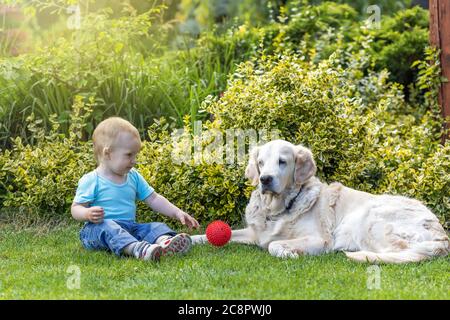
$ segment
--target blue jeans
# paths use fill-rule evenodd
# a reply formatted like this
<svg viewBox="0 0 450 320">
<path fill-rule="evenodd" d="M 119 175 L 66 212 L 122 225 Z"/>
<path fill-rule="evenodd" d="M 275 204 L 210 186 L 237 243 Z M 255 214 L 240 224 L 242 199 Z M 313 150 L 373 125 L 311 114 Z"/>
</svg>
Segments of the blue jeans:
<svg viewBox="0 0 450 320">
<path fill-rule="evenodd" d="M 133 221 L 117 220 L 104 220 L 102 223 L 98 224 L 87 222 L 80 232 L 80 240 L 85 248 L 91 250 L 108 250 L 119 256 L 124 248 L 132 242 L 145 240 L 150 243 L 155 243 L 157 238 L 163 235 L 169 235 L 173 236 L 177 233 L 170 229 L 166 224 L 157 222 L 149 223 L 137 223 Z"/>
</svg>

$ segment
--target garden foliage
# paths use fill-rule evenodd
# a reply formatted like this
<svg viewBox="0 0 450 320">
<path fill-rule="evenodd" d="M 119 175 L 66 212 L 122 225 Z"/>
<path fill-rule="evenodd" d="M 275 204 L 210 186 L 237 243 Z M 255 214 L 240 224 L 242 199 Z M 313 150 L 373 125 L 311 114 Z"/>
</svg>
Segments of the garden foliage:
<svg viewBox="0 0 450 320">
<path fill-rule="evenodd" d="M 154 25 L 156 11 L 113 18 L 106 12 L 94 14 L 86 19 L 86 33 L 73 35 L 39 51 L 15 58 L 3 58 L 0 62 L 0 108 L 2 149 L 0 153 L 0 207 L 24 207 L 32 213 L 45 212 L 55 215 L 68 215 L 79 178 L 95 167 L 89 136 L 97 122 L 111 115 L 124 116 L 139 128 L 144 138 L 137 168 L 157 191 L 204 223 L 220 218 L 234 224 L 240 222 L 252 188 L 244 177 L 245 161 L 235 163 L 187 160 L 182 163 L 174 162 L 174 154 L 180 150 L 193 150 L 193 141 L 198 138 L 193 130 L 193 121 L 203 119 L 202 147 L 207 150 L 215 140 L 206 133 L 213 131 L 223 133 L 230 129 L 278 130 L 282 138 L 311 148 L 315 156 L 319 177 L 325 182 L 339 181 L 350 187 L 377 194 L 388 193 L 410 196 L 423 200 L 449 228 L 450 214 L 450 143 L 441 146 L 442 122 L 437 101 L 437 89 L 440 83 L 440 68 L 436 51 L 426 48 L 428 21 L 427 11 L 417 8 L 401 11 L 390 17 L 383 18 L 380 29 L 369 28 L 357 10 L 346 4 L 327 2 L 316 5 L 305 5 L 298 9 L 289 6 L 280 11 L 279 19 L 262 26 L 247 24 L 233 26 L 223 33 L 206 32 L 192 43 L 188 41 L 184 49 L 170 50 L 164 29 L 159 35 L 161 42 L 149 35 Z M 152 220 L 160 218 L 140 204 L 139 220 Z M 172 129 L 183 127 L 186 139 L 174 145 Z M 135 46 L 138 39 L 146 42 L 145 46 Z"/>
<path fill-rule="evenodd" d="M 297 56 L 275 56 L 257 64 L 249 62 L 241 64 L 229 83 L 228 89 L 220 99 L 212 97 L 204 101 L 204 106 L 213 116 L 213 120 L 205 122 L 204 130 L 218 130 L 223 133 L 230 128 L 251 129 L 279 129 L 282 138 L 311 148 L 316 158 L 319 176 L 326 182 L 340 181 L 350 187 L 378 194 L 387 192 L 419 198 L 432 208 L 443 222 L 448 222 L 450 179 L 450 144 L 440 145 L 441 122 L 436 94 L 426 95 L 426 108 L 416 110 L 404 100 L 404 95 L 397 85 L 387 82 L 387 74 L 374 72 L 362 77 L 358 72 L 358 64 L 343 70 L 337 53 L 327 59 L 318 64 L 304 60 Z M 144 142 L 137 167 L 155 189 L 177 205 L 204 222 L 220 218 L 234 223 L 241 220 L 252 187 L 244 180 L 244 164 L 211 163 L 205 160 L 197 163 L 192 159 L 180 164 L 174 161 L 174 141 L 171 135 L 171 127 L 163 118 L 149 127 L 149 139 Z M 81 141 L 79 131 L 85 125 L 76 112 L 74 122 L 77 128 L 69 138 L 55 132 L 48 137 L 38 130 L 36 146 L 23 145 L 19 139 L 14 140 L 14 148 L 3 152 L 1 159 L 2 202 L 4 206 L 29 206 L 66 214 L 74 194 L 77 179 L 94 167 L 90 143 Z M 420 90 L 436 91 L 439 67 L 418 61 Z M 366 98 L 363 90 L 356 90 L 362 84 L 380 93 Z M 192 150 L 193 140 L 186 138 L 178 148 Z M 192 137 L 189 118 L 186 116 L 184 128 L 186 137 Z M 80 96 L 77 100 L 75 111 L 84 105 Z M 211 143 L 211 139 L 202 139 L 204 150 Z M 430 51 L 430 59 L 436 56 Z M 30 130 L 37 130 L 33 124 Z"/>
<path fill-rule="evenodd" d="M 344 50 L 348 54 L 340 56 L 348 64 L 352 64 L 353 54 L 365 49 L 367 62 L 359 72 L 366 73 L 372 65 L 376 71 L 389 70 L 389 80 L 402 84 L 409 98 L 408 86 L 417 79 L 417 73 L 411 67 L 411 63 L 424 57 L 424 50 L 428 41 L 428 12 L 417 7 L 398 12 L 390 17 L 383 12 L 380 30 L 367 25 L 368 14 L 361 14 L 349 5 L 327 2 L 311 6 L 304 1 L 292 1 L 280 14 L 280 18 L 260 26 L 254 26 L 250 23 L 236 24 L 220 33 L 216 30 L 204 32 L 196 39 L 174 32 L 176 26 L 171 22 L 159 23 L 166 7 L 157 7 L 143 13 L 131 11 L 118 18 L 111 11 L 105 10 L 83 16 L 83 24 L 81 30 L 71 30 L 66 36 L 44 44 L 36 50 L 18 57 L 0 58 L 0 146 L 9 147 L 9 137 L 19 136 L 27 143 L 31 142 L 27 134 L 24 120 L 33 113 L 40 119 L 47 130 L 51 129 L 50 115 L 56 112 L 60 132 L 68 132 L 70 111 L 76 95 L 94 97 L 95 107 L 86 127 L 86 138 L 91 135 L 93 127 L 102 119 L 111 115 L 123 116 L 131 121 L 144 133 L 153 120 L 163 116 L 181 127 L 185 113 L 189 114 L 192 120 L 208 118 L 200 104 L 209 95 L 219 96 L 225 89 L 227 76 L 235 71 L 238 64 L 250 60 L 256 61 L 265 55 L 297 53 L 316 63 L 328 58 L 335 50 Z M 175 49 L 170 39 L 177 39 Z"/>
</svg>

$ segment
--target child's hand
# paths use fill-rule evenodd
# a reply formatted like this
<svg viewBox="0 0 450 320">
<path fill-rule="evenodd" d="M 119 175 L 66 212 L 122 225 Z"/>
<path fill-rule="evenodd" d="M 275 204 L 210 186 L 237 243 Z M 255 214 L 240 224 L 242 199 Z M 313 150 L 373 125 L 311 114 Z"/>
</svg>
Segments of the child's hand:
<svg viewBox="0 0 450 320">
<path fill-rule="evenodd" d="M 103 222 L 104 214 L 104 210 L 103 208 L 98 206 L 96 206 L 88 208 L 87 215 L 87 220 L 95 224 L 97 224 Z"/>
<path fill-rule="evenodd" d="M 181 211 L 178 211 L 176 218 L 184 225 L 185 225 L 190 229 L 194 228 L 198 229 L 200 227 L 199 224 L 196 219 L 192 217 L 188 214 L 180 210 Z"/>
</svg>

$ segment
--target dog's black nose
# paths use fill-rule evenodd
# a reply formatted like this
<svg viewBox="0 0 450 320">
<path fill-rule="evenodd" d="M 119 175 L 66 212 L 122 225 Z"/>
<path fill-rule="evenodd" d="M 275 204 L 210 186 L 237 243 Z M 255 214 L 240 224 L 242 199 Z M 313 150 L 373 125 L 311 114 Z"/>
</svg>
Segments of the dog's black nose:
<svg viewBox="0 0 450 320">
<path fill-rule="evenodd" d="M 260 180 L 263 185 L 268 185 L 272 182 L 273 178 L 273 177 L 269 175 L 265 175 L 260 177 Z"/>
</svg>

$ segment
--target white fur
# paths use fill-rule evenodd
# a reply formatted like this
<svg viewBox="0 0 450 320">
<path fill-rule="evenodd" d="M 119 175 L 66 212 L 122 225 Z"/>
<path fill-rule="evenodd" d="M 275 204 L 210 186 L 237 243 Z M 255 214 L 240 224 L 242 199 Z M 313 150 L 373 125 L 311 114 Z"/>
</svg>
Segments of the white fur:
<svg viewBox="0 0 450 320">
<path fill-rule="evenodd" d="M 405 197 L 388 195 L 375 195 L 351 189 L 338 183 L 328 184 L 322 183 L 314 176 L 316 168 L 311 152 L 302 146 L 296 146 L 281 140 L 275 140 L 253 150 L 246 171 L 246 176 L 258 187 L 252 194 L 246 209 L 246 220 L 247 228 L 233 231 L 231 241 L 257 245 L 268 250 L 271 255 L 283 258 L 295 258 L 302 254 L 318 254 L 342 249 L 350 259 L 363 262 L 382 262 L 395 263 L 414 262 L 433 257 L 447 255 L 450 250 L 449 238 L 435 215 L 419 201 Z M 270 189 L 264 189 L 258 181 L 261 175 L 273 175 L 273 183 Z M 206 236 L 193 236 L 194 244 L 206 242 Z M 286 212 L 286 206 L 298 194 L 290 210 Z M 281 164 L 280 159 L 286 160 Z"/>
</svg>

